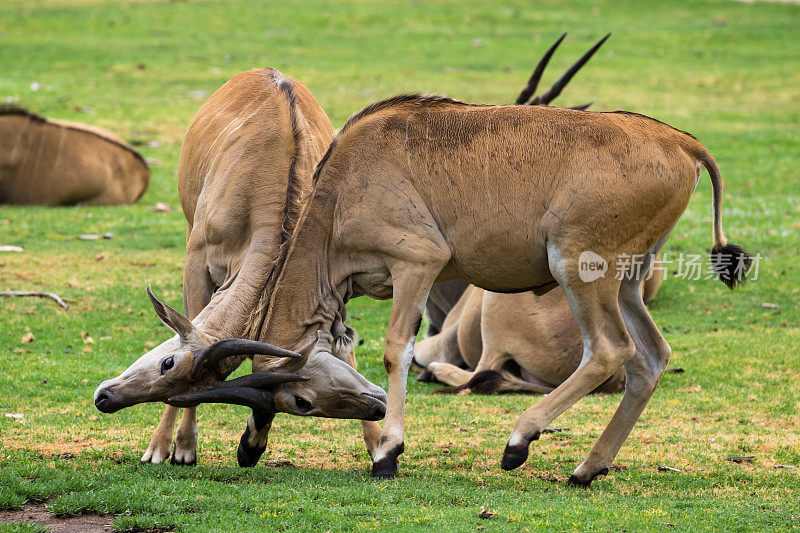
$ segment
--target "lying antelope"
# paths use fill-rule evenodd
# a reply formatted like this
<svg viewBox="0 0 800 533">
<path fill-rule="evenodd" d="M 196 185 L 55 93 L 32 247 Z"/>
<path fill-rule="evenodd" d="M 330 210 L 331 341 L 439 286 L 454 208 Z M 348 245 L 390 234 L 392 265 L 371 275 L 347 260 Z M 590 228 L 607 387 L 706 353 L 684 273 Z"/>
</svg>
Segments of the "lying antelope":
<svg viewBox="0 0 800 533">
<path fill-rule="evenodd" d="M 520 392 L 548 394 L 567 379 L 579 366 L 583 352 L 583 343 L 578 325 L 571 313 L 564 291 L 558 287 L 539 297 L 532 292 L 504 294 L 485 291 L 475 286 L 469 286 L 445 319 L 441 333 L 426 339 L 414 347 L 414 362 L 425 368 L 419 379 L 424 382 L 433 379 L 451 386 L 438 392 L 466 391 L 475 393 Z M 663 269 L 651 269 L 653 274 L 642 281 L 643 301 L 647 304 L 657 292 L 663 278 Z M 595 390 L 601 392 L 621 392 L 625 384 L 625 369 L 621 367 Z"/>
<path fill-rule="evenodd" d="M 150 173 L 147 164 L 141 155 L 114 134 L 98 127 L 72 122 L 43 118 L 20 108 L 6 106 L 0 108 L 0 176 L 0 203 L 15 204 L 35 204 L 57 206 L 78 204 L 99 205 L 127 204 L 136 202 L 144 193 L 149 185 Z"/>
<path fill-rule="evenodd" d="M 606 473 L 661 378 L 671 351 L 643 304 L 641 279 L 687 206 L 703 166 L 709 171 L 713 189 L 713 264 L 718 277 L 731 287 L 742 280 L 750 258 L 741 248 L 726 241 L 720 219 L 722 177 L 711 153 L 690 135 L 646 116 L 625 112 L 600 113 L 532 106 L 475 106 L 438 96 L 402 95 L 369 105 L 346 122 L 317 166 L 311 196 L 304 205 L 292 236 L 282 243 L 277 260 L 262 290 L 265 298 L 246 334 L 302 354 L 313 353 L 319 330 L 341 336 L 348 299 L 361 295 L 394 300 L 386 336 L 384 361 L 389 377 L 388 407 L 378 447 L 373 454 L 373 477 L 394 477 L 404 445 L 404 413 L 407 375 L 427 296 L 434 282 L 462 279 L 492 292 L 545 292 L 561 285 L 584 340 L 582 363 L 571 376 L 522 415 L 510 437 L 500 466 L 508 471 L 525 463 L 530 443 L 562 412 L 625 366 L 627 387 L 617 412 L 585 460 L 570 478 L 573 483 L 588 485 L 596 476 Z M 621 271 L 631 256 L 644 257 L 643 270 L 621 281 L 609 275 L 586 283 L 579 276 L 579 257 L 583 251 L 592 251 L 608 261 L 610 272 Z M 279 370 L 286 364 L 282 361 L 256 360 L 253 370 Z M 247 430 L 266 434 L 251 418 Z"/>
<path fill-rule="evenodd" d="M 331 141 L 332 127 L 324 112 L 304 85 L 272 69 L 254 69 L 232 78 L 203 105 L 188 128 L 179 162 L 178 183 L 182 207 L 188 223 L 184 292 L 184 306 L 191 320 L 148 293 L 161 320 L 178 334 L 140 358 L 117 378 L 102 383 L 95 392 L 96 407 L 106 413 L 143 402 L 165 401 L 186 392 L 214 386 L 200 396 L 206 401 L 220 400 L 255 407 L 260 429 L 269 424 L 275 411 L 301 415 L 378 420 L 385 412 L 385 393 L 343 361 L 352 354 L 352 335 L 348 331 L 334 341 L 327 332 L 321 332 L 318 349 L 300 359 L 246 335 L 252 310 L 256 308 L 286 228 L 291 227 L 303 192 L 310 188 L 311 170 Z M 195 408 L 186 409 L 178 429 L 172 463 L 195 464 L 197 428 Z M 168 405 L 142 461 L 158 463 L 168 458 L 178 408 Z M 277 359 L 285 373 L 257 373 L 249 381 L 221 382 L 251 354 L 258 369 L 260 359 Z M 256 438 L 244 437 L 237 455 L 242 466 L 254 465 L 266 447 L 265 433 Z"/>
<path fill-rule="evenodd" d="M 535 68 L 526 85 L 516 99 L 516 104 L 546 106 L 556 99 L 575 75 L 591 58 L 610 36 L 610 33 L 601 39 L 559 77 L 557 81 L 543 94 L 535 95 L 543 74 L 553 54 L 566 37 L 568 33 L 564 33 L 544 54 Z M 426 309 L 429 320 L 428 337 L 441 332 L 445 318 L 467 288 L 469 284 L 461 280 L 454 280 L 449 282 L 437 283 L 431 289 L 426 305 Z M 584 110 L 591 106 L 591 102 L 570 108 Z"/>
</svg>

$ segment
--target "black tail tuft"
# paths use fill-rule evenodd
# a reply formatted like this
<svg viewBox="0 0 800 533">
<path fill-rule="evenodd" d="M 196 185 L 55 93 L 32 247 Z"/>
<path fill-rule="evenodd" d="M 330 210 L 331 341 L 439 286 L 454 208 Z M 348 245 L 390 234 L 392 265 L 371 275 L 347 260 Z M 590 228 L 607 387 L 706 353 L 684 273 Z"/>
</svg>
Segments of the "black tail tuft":
<svg viewBox="0 0 800 533">
<path fill-rule="evenodd" d="M 711 257 L 712 268 L 716 276 L 731 289 L 746 281 L 746 275 L 752 264 L 752 257 L 742 248 L 735 244 L 727 243 L 723 245 L 715 245 L 712 250 Z"/>
<path fill-rule="evenodd" d="M 481 394 L 490 394 L 497 392 L 504 379 L 501 373 L 493 370 L 487 370 L 476 373 L 467 383 L 457 387 L 448 387 L 436 390 L 436 393 L 449 394 L 457 393 L 463 390 L 469 390 L 474 393 Z"/>
</svg>

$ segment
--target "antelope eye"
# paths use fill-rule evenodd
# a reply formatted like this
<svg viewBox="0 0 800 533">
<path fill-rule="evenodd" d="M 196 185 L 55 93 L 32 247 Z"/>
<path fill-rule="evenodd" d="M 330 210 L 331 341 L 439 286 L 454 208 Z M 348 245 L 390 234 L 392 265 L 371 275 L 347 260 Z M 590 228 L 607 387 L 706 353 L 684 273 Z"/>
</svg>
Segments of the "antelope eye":
<svg viewBox="0 0 800 533">
<path fill-rule="evenodd" d="M 169 357 L 163 361 L 161 367 L 161 373 L 162 375 L 166 373 L 169 369 L 173 368 L 174 364 L 174 360 L 173 357 Z"/>
<path fill-rule="evenodd" d="M 305 412 L 311 411 L 313 408 L 312 404 L 306 400 L 296 395 L 294 398 L 297 407 L 300 411 Z"/>
</svg>

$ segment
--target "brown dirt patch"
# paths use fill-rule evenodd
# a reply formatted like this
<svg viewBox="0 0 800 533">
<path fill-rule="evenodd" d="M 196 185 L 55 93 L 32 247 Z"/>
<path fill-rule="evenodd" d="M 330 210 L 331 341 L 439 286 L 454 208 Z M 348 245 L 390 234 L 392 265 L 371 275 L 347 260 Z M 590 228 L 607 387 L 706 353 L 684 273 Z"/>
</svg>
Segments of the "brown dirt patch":
<svg viewBox="0 0 800 533">
<path fill-rule="evenodd" d="M 4 446 L 13 450 L 33 450 L 45 457 L 59 457 L 66 458 L 77 457 L 87 450 L 102 450 L 113 445 L 119 444 L 119 442 L 111 439 L 105 441 L 100 439 L 92 438 L 73 437 L 70 441 L 41 441 L 34 443 L 22 441 L 14 438 L 7 438 L 3 437 L 0 442 Z M 125 441 L 124 444 L 134 444 L 131 442 Z"/>
<path fill-rule="evenodd" d="M 97 533 L 113 531 L 111 523 L 113 517 L 109 515 L 84 515 L 72 517 L 58 517 L 54 515 L 42 504 L 26 504 L 22 509 L 14 510 L 0 510 L 0 524 L 17 523 L 35 523 L 49 528 L 53 533 Z"/>
</svg>

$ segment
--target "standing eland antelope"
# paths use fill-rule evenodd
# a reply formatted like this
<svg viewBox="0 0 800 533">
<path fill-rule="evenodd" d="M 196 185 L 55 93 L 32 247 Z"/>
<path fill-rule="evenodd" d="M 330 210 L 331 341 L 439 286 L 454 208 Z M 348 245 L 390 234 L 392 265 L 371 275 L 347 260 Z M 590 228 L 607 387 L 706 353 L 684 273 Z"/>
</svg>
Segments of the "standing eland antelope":
<svg viewBox="0 0 800 533">
<path fill-rule="evenodd" d="M 265 298 L 247 335 L 304 354 L 313 351 L 319 330 L 333 332 L 346 314 L 345 303 L 352 297 L 394 298 L 385 341 L 385 365 L 388 375 L 388 406 L 379 444 L 372 457 L 374 477 L 394 477 L 404 445 L 404 418 L 407 374 L 428 293 L 435 282 L 462 279 L 492 292 L 532 291 L 539 295 L 561 285 L 585 343 L 580 368 L 522 415 L 508 440 L 501 465 L 506 471 L 521 466 L 527 458 L 529 446 L 551 421 L 625 365 L 627 387 L 615 415 L 587 457 L 570 478 L 572 483 L 586 485 L 608 470 L 662 376 L 671 351 L 643 304 L 640 279 L 668 238 L 698 184 L 701 164 L 709 171 L 713 190 L 713 265 L 718 277 L 731 288 L 742 280 L 751 259 L 740 247 L 727 242 L 722 230 L 720 212 L 722 186 L 719 168 L 710 152 L 692 136 L 653 119 L 630 112 L 601 113 L 534 106 L 477 106 L 442 97 L 413 94 L 394 97 L 368 106 L 347 121 L 316 168 L 310 199 L 305 203 L 291 238 L 284 242 L 263 291 Z M 632 256 L 646 257 L 639 274 L 623 280 L 607 275 L 585 283 L 579 275 L 579 256 L 588 250 L 608 261 L 611 273 Z M 254 364 L 255 371 L 280 369 L 280 364 L 258 360 Z M 268 428 L 255 427 L 258 436 Z"/>
<path fill-rule="evenodd" d="M 93 205 L 133 204 L 143 195 L 149 185 L 150 173 L 144 158 L 130 146 L 111 132 L 95 126 L 53 119 L 46 119 L 28 111 L 14 106 L 0 106 L 0 200 L 0 204 L 41 205 L 59 206 L 79 204 Z"/>
<path fill-rule="evenodd" d="M 318 349 L 302 358 L 244 335 L 252 312 L 260 300 L 262 286 L 269 275 L 281 240 L 287 238 L 305 190 L 309 189 L 313 167 L 331 141 L 331 124 L 305 85 L 272 69 L 254 69 L 234 77 L 210 97 L 197 113 L 187 131 L 179 162 L 178 183 L 182 206 L 188 224 L 183 305 L 192 321 L 148 292 L 159 318 L 177 334 L 140 358 L 117 378 L 102 383 L 95 392 L 96 407 L 106 413 L 139 403 L 174 400 L 167 408 L 141 461 L 159 463 L 170 457 L 170 444 L 179 406 L 188 406 L 179 425 L 171 462 L 178 464 L 196 463 L 197 428 L 195 410 L 185 393 L 202 390 L 188 397 L 253 406 L 259 428 L 270 424 L 275 411 L 298 415 L 373 420 L 383 418 L 386 394 L 343 361 L 352 354 L 352 333 L 344 328 L 335 340 L 326 332 L 320 332 Z M 241 364 L 247 355 L 278 360 L 284 372 L 255 374 L 247 380 L 221 381 Z M 253 466 L 267 446 L 265 433 L 256 439 L 246 435 L 239 444 L 238 459 L 242 466 Z"/>
<path fill-rule="evenodd" d="M 445 319 L 441 333 L 425 339 L 414 347 L 414 363 L 423 366 L 419 381 L 436 380 L 451 386 L 436 392 L 456 392 L 465 391 L 474 393 L 519 392 L 547 394 L 564 381 L 576 370 L 582 359 L 583 343 L 578 325 L 571 313 L 564 291 L 558 287 L 541 296 L 528 292 L 508 294 L 490 292 L 470 285 Z M 652 274 L 642 281 L 643 301 L 647 304 L 657 292 L 663 278 L 663 269 L 651 268 Z M 625 387 L 625 368 L 619 367 L 613 375 L 597 388 L 598 392 L 621 392 Z"/>
</svg>

